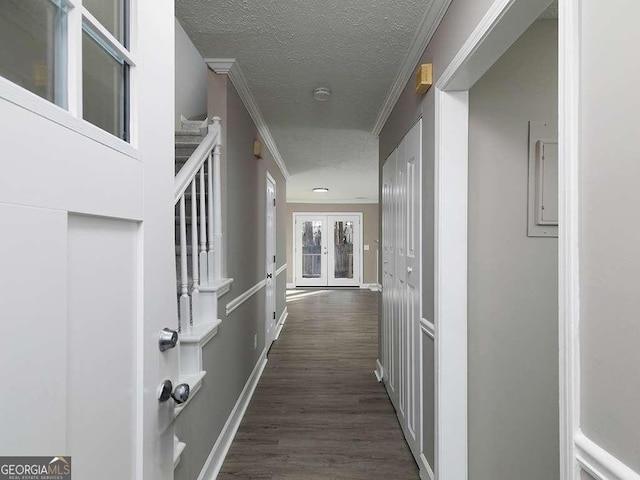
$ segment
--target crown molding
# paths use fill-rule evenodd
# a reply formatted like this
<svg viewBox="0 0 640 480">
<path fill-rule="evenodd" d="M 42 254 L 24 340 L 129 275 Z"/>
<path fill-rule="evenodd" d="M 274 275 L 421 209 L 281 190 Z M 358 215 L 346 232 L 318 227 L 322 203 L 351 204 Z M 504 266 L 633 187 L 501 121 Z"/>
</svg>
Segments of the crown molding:
<svg viewBox="0 0 640 480">
<path fill-rule="evenodd" d="M 245 78 L 236 59 L 232 58 L 208 58 L 204 61 L 215 73 L 227 75 L 236 89 L 255 124 L 263 141 L 273 156 L 276 163 L 280 169 L 282 174 L 286 180 L 291 176 L 284 162 L 268 127 L 249 88 Z"/>
<path fill-rule="evenodd" d="M 436 31 L 452 1 L 453 0 L 433 0 L 427 9 L 420 23 L 408 50 L 399 69 L 395 79 L 377 116 L 372 132 L 373 135 L 378 136 L 382 130 L 405 87 L 413 75 L 415 68 Z"/>
</svg>

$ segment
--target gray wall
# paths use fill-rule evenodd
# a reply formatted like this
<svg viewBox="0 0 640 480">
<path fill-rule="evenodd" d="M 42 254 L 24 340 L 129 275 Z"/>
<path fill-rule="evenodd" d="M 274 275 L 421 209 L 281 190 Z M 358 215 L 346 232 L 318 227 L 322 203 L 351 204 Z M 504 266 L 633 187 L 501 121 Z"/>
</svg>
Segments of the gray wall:
<svg viewBox="0 0 640 480">
<path fill-rule="evenodd" d="M 227 276 L 234 279 L 230 292 L 221 299 L 218 314 L 222 321 L 218 334 L 205 348 L 203 354 L 204 368 L 207 372 L 202 389 L 180 415 L 177 422 L 177 436 L 188 445 L 175 472 L 175 480 L 193 480 L 197 477 L 265 346 L 265 289 L 261 290 L 227 317 L 225 313 L 226 304 L 265 278 L 266 258 L 265 228 L 266 190 L 266 170 L 275 178 L 277 191 L 277 247 L 278 267 L 285 262 L 285 212 L 286 182 L 267 149 L 262 160 L 258 160 L 252 155 L 254 139 L 258 139 L 258 131 L 231 82 L 219 82 L 220 78 L 214 78 L 222 87 L 214 91 L 220 98 L 210 104 L 224 106 L 225 110 L 210 109 L 209 114 L 223 117 L 224 141 L 223 169 L 226 180 L 224 207 L 228 219 L 224 235 Z M 277 315 L 280 316 L 285 307 L 285 274 L 281 274 L 276 283 Z M 258 347 L 253 349 L 254 333 L 258 335 Z"/>
<path fill-rule="evenodd" d="M 640 308 L 640 227 L 638 221 L 638 206 L 640 202 L 640 124 L 638 120 L 640 97 L 632 81 L 640 76 L 640 59 L 638 52 L 640 37 L 637 20 L 640 15 L 640 4 L 635 0 L 616 0 L 612 2 L 585 0 L 581 4 L 581 32 L 582 42 L 581 64 L 580 199 L 580 328 L 582 429 L 588 437 L 633 469 L 640 472 L 640 383 L 638 379 L 640 328 L 639 314 Z"/>
<path fill-rule="evenodd" d="M 350 212 L 363 213 L 363 245 L 369 245 L 370 251 L 363 251 L 363 283 L 372 284 L 378 283 L 376 274 L 377 272 L 377 266 L 376 262 L 379 236 L 379 204 L 326 204 L 286 203 L 286 254 L 288 266 L 287 278 L 287 282 L 294 283 L 293 260 L 294 245 L 293 232 L 293 212 Z"/>
<path fill-rule="evenodd" d="M 203 59 L 180 24 L 175 18 L 175 124 L 177 129 L 180 125 L 181 114 L 187 118 L 204 118 L 207 111 L 207 67 Z"/>
<path fill-rule="evenodd" d="M 469 140 L 468 267 L 468 431 L 469 478 L 476 480 L 550 480 L 559 478 L 558 403 L 558 325 L 557 238 L 527 237 L 528 166 L 528 122 L 532 120 L 557 122 L 558 49 L 558 24 L 556 20 L 541 20 L 534 23 L 470 90 Z"/>
</svg>

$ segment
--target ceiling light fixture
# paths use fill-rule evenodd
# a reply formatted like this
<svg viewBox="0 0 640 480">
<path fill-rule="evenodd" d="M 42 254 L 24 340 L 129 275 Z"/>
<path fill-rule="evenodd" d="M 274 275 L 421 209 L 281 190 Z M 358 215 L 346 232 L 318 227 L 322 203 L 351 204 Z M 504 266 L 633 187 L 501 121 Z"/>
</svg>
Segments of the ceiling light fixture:
<svg viewBox="0 0 640 480">
<path fill-rule="evenodd" d="M 313 93 L 313 97 L 318 101 L 323 102 L 327 100 L 328 100 L 331 95 L 331 91 L 327 88 L 323 87 L 320 87 L 315 89 Z"/>
<path fill-rule="evenodd" d="M 326 193 L 330 190 L 328 188 L 324 187 L 315 187 L 314 189 L 313 187 L 313 192 L 318 193 Z"/>
</svg>

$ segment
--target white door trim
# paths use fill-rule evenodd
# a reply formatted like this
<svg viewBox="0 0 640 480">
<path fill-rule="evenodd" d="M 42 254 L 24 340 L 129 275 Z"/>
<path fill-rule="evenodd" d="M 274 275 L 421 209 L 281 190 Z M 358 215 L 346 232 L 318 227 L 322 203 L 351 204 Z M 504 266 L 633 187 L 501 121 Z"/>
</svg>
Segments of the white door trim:
<svg viewBox="0 0 640 480">
<path fill-rule="evenodd" d="M 296 216 L 330 216 L 334 215 L 339 216 L 358 216 L 360 223 L 359 233 L 360 251 L 359 273 L 360 277 L 360 281 L 359 285 L 361 288 L 364 284 L 363 272 L 364 258 L 364 231 L 363 212 L 292 212 L 292 234 L 293 244 L 292 261 L 293 285 L 288 284 L 287 288 L 295 288 L 297 282 L 296 247 Z"/>
<path fill-rule="evenodd" d="M 467 480 L 467 363 L 466 358 L 467 326 L 466 295 L 467 281 L 467 203 L 468 131 L 468 90 L 536 19 L 547 6 L 548 0 L 496 0 L 436 83 L 435 208 L 435 282 L 436 392 L 436 478 Z M 578 306 L 578 196 L 577 187 L 579 79 L 579 0 L 560 0 L 559 84 L 560 158 L 560 240 L 559 244 L 560 306 L 560 381 L 561 479 L 577 480 L 580 474 L 576 463 L 574 440 L 578 423 Z"/>
<path fill-rule="evenodd" d="M 268 350 L 275 339 L 276 323 L 275 314 L 277 309 L 276 300 L 277 254 L 277 215 L 276 209 L 277 189 L 277 184 L 273 176 L 266 170 L 265 193 L 265 279 L 266 284 L 265 303 L 265 348 Z M 273 230 L 270 231 L 268 219 L 271 208 L 273 215 Z M 269 188 L 273 187 L 273 198 L 274 204 L 270 205 L 270 199 Z M 268 278 L 269 273 L 272 277 Z M 273 261 L 270 260 L 273 255 Z"/>
</svg>

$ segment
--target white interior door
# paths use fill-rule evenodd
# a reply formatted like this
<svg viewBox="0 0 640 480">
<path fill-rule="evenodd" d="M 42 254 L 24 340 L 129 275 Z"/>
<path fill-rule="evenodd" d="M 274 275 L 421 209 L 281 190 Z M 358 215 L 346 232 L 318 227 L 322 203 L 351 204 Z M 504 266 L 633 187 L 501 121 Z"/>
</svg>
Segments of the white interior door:
<svg viewBox="0 0 640 480">
<path fill-rule="evenodd" d="M 135 3 L 138 15 L 136 50 L 141 60 L 135 68 L 136 81 L 146 88 L 131 91 L 135 99 L 135 145 L 131 145 L 83 120 L 81 115 L 58 107 L 0 77 L 0 121 L 3 131 L 3 159 L 0 180 L 0 310 L 3 316 L 3 343 L 0 354 L 5 395 L 0 404 L 0 452 L 5 456 L 71 456 L 72 478 L 98 480 L 129 479 L 172 480 L 174 402 L 158 403 L 157 390 L 161 381 L 168 378 L 177 384 L 177 351 L 159 352 L 158 335 L 163 327 L 177 327 L 172 205 L 174 176 L 173 131 L 173 9 L 146 0 Z M 69 34 L 81 42 L 81 8 L 69 9 Z M 70 106 L 79 103 L 69 88 Z M 154 54 L 156 48 L 168 53 L 161 58 Z M 16 56 L 25 53 L 16 47 Z"/>
<path fill-rule="evenodd" d="M 382 338 L 384 379 L 387 390 L 394 406 L 407 441 L 417 460 L 421 454 L 422 403 L 421 366 L 422 362 L 420 317 L 421 310 L 421 120 L 410 131 L 383 165 L 382 179 L 383 245 L 383 277 Z"/>
<path fill-rule="evenodd" d="M 327 230 L 327 219 L 326 215 L 296 215 L 294 220 L 296 245 L 296 286 L 327 286 L 328 273 L 327 272 L 328 259 Z"/>
<path fill-rule="evenodd" d="M 276 300 L 275 296 L 276 286 L 276 202 L 276 185 L 274 179 L 267 173 L 266 190 L 266 306 L 265 345 L 268 350 L 275 338 L 276 326 Z"/>
<path fill-rule="evenodd" d="M 359 286 L 361 282 L 360 273 L 361 261 L 360 254 L 362 242 L 361 229 L 361 218 L 357 215 L 327 215 L 328 233 L 328 286 Z"/>
</svg>

